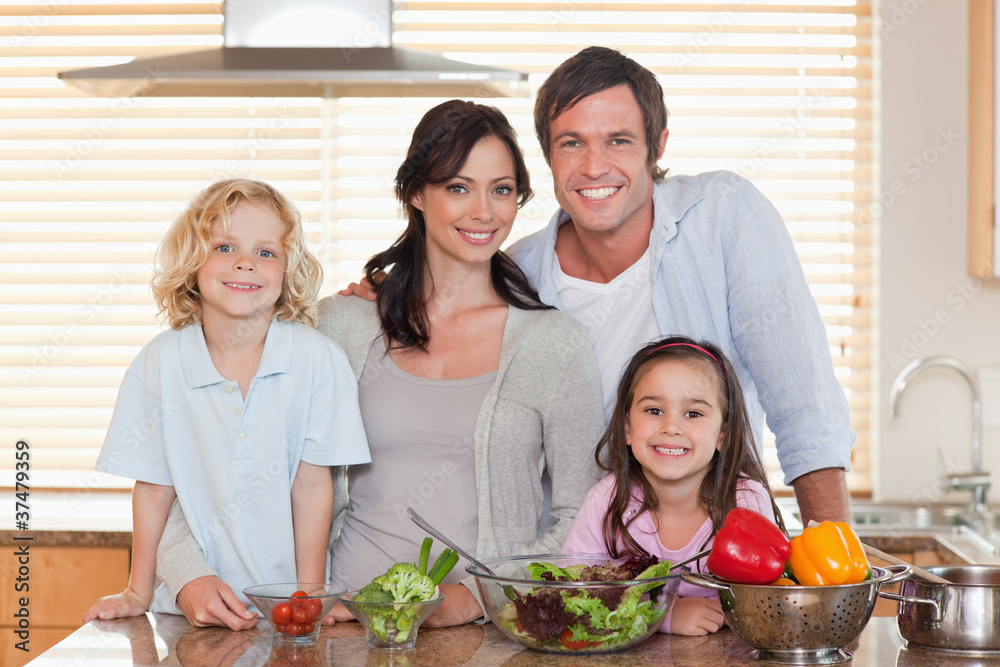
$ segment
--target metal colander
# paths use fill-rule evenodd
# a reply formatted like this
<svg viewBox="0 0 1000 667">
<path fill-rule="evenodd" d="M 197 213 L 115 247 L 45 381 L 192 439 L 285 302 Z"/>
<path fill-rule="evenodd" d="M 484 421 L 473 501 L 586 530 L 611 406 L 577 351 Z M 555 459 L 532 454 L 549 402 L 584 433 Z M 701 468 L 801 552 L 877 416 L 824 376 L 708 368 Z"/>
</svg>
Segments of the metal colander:
<svg viewBox="0 0 1000 667">
<path fill-rule="evenodd" d="M 734 633 L 756 649 L 751 656 L 765 660 L 788 664 L 834 664 L 851 660 L 851 655 L 842 649 L 858 637 L 869 620 L 882 585 L 891 584 L 906 578 L 910 570 L 908 565 L 873 568 L 873 578 L 861 583 L 837 586 L 792 586 L 748 585 L 726 582 L 707 575 L 685 573 L 681 577 L 689 583 L 717 590 L 727 623 Z"/>
</svg>

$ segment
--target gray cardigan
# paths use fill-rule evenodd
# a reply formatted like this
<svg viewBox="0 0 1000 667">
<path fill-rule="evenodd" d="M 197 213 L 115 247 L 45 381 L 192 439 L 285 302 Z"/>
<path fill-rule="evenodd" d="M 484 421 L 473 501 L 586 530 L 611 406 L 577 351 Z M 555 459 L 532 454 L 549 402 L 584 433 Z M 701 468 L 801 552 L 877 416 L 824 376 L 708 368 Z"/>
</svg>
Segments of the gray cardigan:
<svg viewBox="0 0 1000 667">
<path fill-rule="evenodd" d="M 556 310 L 525 310 L 509 308 L 496 380 L 485 398 L 477 420 L 475 434 L 475 469 L 479 511 L 477 555 L 480 559 L 506 555 L 558 552 L 586 493 L 600 477 L 592 454 L 604 428 L 600 380 L 592 350 L 582 325 Z M 381 332 L 374 303 L 355 297 L 332 296 L 321 301 L 317 328 L 344 350 L 359 380 L 371 345 Z M 158 550 L 157 575 L 166 582 L 174 598 L 187 583 L 198 577 L 216 574 L 206 563 L 176 503 L 170 514 Z M 339 531 L 347 505 L 346 470 L 335 469 L 335 503 L 331 547 Z M 543 535 L 538 534 L 543 508 L 542 470 L 546 469 L 552 481 L 550 514 L 555 523 Z"/>
</svg>

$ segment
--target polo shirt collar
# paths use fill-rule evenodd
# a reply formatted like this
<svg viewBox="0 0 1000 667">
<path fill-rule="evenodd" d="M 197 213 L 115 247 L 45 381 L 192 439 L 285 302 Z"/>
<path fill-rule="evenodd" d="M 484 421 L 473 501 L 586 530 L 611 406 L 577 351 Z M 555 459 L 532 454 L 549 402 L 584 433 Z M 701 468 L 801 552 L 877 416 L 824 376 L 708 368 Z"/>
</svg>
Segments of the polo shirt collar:
<svg viewBox="0 0 1000 667">
<path fill-rule="evenodd" d="M 193 323 L 180 331 L 180 341 L 181 363 L 185 379 L 191 389 L 212 385 L 227 381 L 215 367 L 207 348 L 202 325 Z M 255 378 L 273 374 L 289 372 L 292 364 L 293 346 L 293 332 L 291 323 L 275 320 L 271 322 L 266 335 L 264 348 Z"/>
</svg>

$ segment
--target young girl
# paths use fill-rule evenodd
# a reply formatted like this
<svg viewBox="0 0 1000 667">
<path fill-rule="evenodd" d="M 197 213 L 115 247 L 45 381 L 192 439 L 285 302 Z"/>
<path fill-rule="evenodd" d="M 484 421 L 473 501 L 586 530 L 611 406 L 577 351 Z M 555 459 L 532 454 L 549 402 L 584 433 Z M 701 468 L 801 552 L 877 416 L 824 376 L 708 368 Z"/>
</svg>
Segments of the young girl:
<svg viewBox="0 0 1000 667">
<path fill-rule="evenodd" d="M 168 231 L 159 249 L 152 291 L 170 327 L 144 347 L 125 375 L 97 467 L 99 471 L 133 478 L 133 553 L 129 586 L 124 592 L 99 599 L 82 620 L 142 615 L 154 600 L 156 552 L 170 505 L 177 499 L 206 558 L 245 604 L 241 591 L 248 585 L 283 582 L 325 582 L 333 496 L 331 465 L 367 463 L 370 459 L 358 406 L 356 381 L 345 356 L 331 341 L 313 329 L 321 266 L 308 250 L 298 212 L 284 196 L 266 184 L 246 179 L 216 182 L 198 195 Z M 154 611 L 180 613 L 163 585 L 155 593 Z"/>
<path fill-rule="evenodd" d="M 782 524 L 755 446 L 741 388 L 731 365 L 715 345 L 674 336 L 645 346 L 633 356 L 619 381 L 616 408 L 594 455 L 599 466 L 610 473 L 588 493 L 563 546 L 563 553 L 605 553 L 612 557 L 635 555 L 678 561 L 710 546 L 727 513 L 736 506 L 749 507 Z M 677 600 L 660 631 L 696 636 L 719 630 L 724 620 L 717 594 L 707 589 L 682 583 Z"/>
</svg>

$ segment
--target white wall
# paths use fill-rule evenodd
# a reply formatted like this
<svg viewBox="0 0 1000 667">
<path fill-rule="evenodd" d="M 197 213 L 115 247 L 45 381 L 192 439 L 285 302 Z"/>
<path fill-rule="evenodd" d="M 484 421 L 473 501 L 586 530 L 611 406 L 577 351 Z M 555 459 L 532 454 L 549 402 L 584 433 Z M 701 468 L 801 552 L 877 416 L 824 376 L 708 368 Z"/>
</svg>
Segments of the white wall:
<svg viewBox="0 0 1000 667">
<path fill-rule="evenodd" d="M 1000 279 L 983 283 L 967 275 L 968 83 L 968 8 L 965 0 L 883 0 L 880 7 L 882 48 L 881 53 L 882 121 L 880 198 L 885 207 L 880 228 L 881 295 L 877 310 L 881 323 L 877 409 L 880 442 L 876 450 L 877 470 L 873 482 L 877 499 L 888 501 L 968 501 L 969 492 L 940 496 L 938 448 L 952 467 L 963 471 L 971 466 L 971 397 L 967 386 L 958 374 L 948 370 L 927 370 L 910 384 L 901 402 L 899 418 L 888 417 L 888 392 L 898 371 L 912 359 L 932 355 L 954 355 L 974 369 L 1000 366 Z M 984 430 L 984 469 L 993 472 L 993 504 L 1000 504 L 1000 429 Z"/>
</svg>

